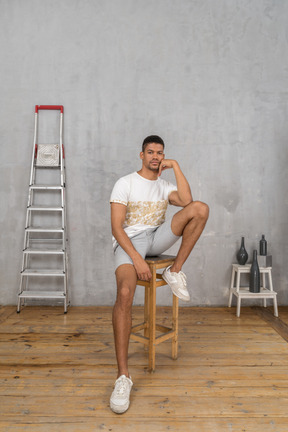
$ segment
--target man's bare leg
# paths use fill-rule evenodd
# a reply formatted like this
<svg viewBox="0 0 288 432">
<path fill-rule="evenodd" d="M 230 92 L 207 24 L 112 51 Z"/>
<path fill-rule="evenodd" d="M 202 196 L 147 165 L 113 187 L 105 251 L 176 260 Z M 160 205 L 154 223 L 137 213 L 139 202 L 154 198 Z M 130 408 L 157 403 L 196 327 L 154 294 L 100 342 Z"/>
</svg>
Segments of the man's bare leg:
<svg viewBox="0 0 288 432">
<path fill-rule="evenodd" d="M 174 263 L 173 264 L 170 269 L 171 272 L 177 272 L 181 271 L 183 264 L 187 259 L 200 236 L 206 224 L 209 214 L 209 208 L 206 204 L 199 201 L 196 201 L 189 204 L 173 216 L 171 226 L 173 233 L 178 236 L 182 236 L 182 242 Z"/>
<path fill-rule="evenodd" d="M 137 275 L 134 266 L 130 264 L 123 264 L 117 268 L 116 272 L 117 290 L 117 296 L 113 311 L 113 326 L 116 356 L 118 367 L 118 377 L 125 375 L 129 378 L 128 363 L 128 349 L 132 323 L 132 307 L 135 290 L 136 289 Z"/>
</svg>

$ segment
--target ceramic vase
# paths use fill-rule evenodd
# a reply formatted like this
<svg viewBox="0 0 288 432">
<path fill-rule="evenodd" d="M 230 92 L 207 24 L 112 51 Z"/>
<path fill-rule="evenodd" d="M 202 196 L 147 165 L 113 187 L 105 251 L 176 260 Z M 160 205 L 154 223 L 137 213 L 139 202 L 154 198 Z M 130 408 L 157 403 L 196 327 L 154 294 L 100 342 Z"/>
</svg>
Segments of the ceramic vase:
<svg viewBox="0 0 288 432">
<path fill-rule="evenodd" d="M 262 235 L 262 237 L 259 243 L 260 255 L 262 256 L 266 256 L 267 254 L 267 242 L 264 235 Z"/>
<path fill-rule="evenodd" d="M 259 293 L 260 291 L 260 272 L 257 259 L 257 250 L 254 250 L 253 253 L 253 260 L 251 265 L 250 274 L 249 287 L 249 291 L 253 293 Z"/>
<path fill-rule="evenodd" d="M 248 259 L 248 254 L 245 248 L 244 236 L 243 238 L 242 236 L 241 241 L 241 245 L 239 250 L 236 256 L 237 258 L 238 263 L 241 265 L 245 265 Z"/>
</svg>

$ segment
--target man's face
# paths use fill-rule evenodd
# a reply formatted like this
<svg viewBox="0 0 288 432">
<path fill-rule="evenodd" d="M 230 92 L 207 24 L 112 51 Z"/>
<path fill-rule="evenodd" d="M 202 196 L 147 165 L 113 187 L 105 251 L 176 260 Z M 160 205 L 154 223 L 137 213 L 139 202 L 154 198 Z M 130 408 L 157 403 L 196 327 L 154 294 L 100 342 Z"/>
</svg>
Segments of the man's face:
<svg viewBox="0 0 288 432">
<path fill-rule="evenodd" d="M 146 145 L 145 151 L 140 153 L 140 158 L 142 159 L 143 165 L 146 168 L 152 171 L 158 172 L 160 163 L 164 158 L 163 145 L 158 143 L 149 143 L 149 144 Z"/>
</svg>

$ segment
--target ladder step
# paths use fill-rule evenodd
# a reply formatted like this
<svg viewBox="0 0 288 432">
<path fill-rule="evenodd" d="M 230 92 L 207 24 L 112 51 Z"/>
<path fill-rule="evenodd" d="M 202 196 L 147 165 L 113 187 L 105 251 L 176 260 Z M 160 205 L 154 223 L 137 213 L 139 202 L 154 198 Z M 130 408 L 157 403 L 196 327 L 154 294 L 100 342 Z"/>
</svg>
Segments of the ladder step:
<svg viewBox="0 0 288 432">
<path fill-rule="evenodd" d="M 37 184 L 38 185 L 34 184 L 35 185 L 30 185 L 29 188 L 35 190 L 60 190 L 64 188 L 64 186 L 58 185 L 51 185 Z"/>
<path fill-rule="evenodd" d="M 62 255 L 66 252 L 62 249 L 51 249 L 45 248 L 41 249 L 27 248 L 22 252 L 25 254 L 58 254 Z"/>
<path fill-rule="evenodd" d="M 59 163 L 59 165 L 39 165 L 35 164 L 34 167 L 36 169 L 55 169 L 53 170 L 58 169 L 58 171 L 61 167 Z"/>
<path fill-rule="evenodd" d="M 34 205 L 33 206 L 29 206 L 28 205 L 27 210 L 34 211 L 63 211 L 64 208 L 60 206 L 54 207 L 55 206 L 51 206 L 37 205 L 39 206 Z"/>
<path fill-rule="evenodd" d="M 59 276 L 64 277 L 65 275 L 64 271 L 62 270 L 58 270 L 36 269 L 24 269 L 21 274 L 24 276 Z"/>
<path fill-rule="evenodd" d="M 21 298 L 48 298 L 53 299 L 51 298 L 58 299 L 64 299 L 66 296 L 64 292 L 58 291 L 24 291 L 18 295 Z"/>
<path fill-rule="evenodd" d="M 42 233 L 63 233 L 64 231 L 64 229 L 62 228 L 51 228 L 45 227 L 47 228 L 41 227 L 28 227 L 24 229 L 27 231 L 25 232 L 31 232 L 31 233 L 35 232 Z"/>
<path fill-rule="evenodd" d="M 35 245 L 37 244 L 41 244 L 40 245 L 38 249 L 43 248 L 45 249 L 46 247 L 52 249 L 59 249 L 63 250 L 63 247 L 59 246 L 57 246 L 56 247 L 56 242 L 58 245 L 62 244 L 61 245 L 63 244 L 63 239 L 61 238 L 32 238 L 34 239 L 30 239 L 31 245 L 30 247 L 32 248 L 36 249 Z M 33 244 L 34 245 L 33 248 L 32 246 L 32 242 Z M 44 242 L 45 244 L 47 246 L 44 246 Z"/>
</svg>

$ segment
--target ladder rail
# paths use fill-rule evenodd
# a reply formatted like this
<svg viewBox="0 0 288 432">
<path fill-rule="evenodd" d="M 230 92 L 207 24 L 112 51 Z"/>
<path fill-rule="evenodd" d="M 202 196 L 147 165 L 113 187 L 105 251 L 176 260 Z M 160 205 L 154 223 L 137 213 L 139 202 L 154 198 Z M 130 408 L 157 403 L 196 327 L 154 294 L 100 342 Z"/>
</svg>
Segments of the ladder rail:
<svg viewBox="0 0 288 432">
<path fill-rule="evenodd" d="M 59 142 L 60 150 L 60 170 L 61 182 L 61 186 L 64 186 L 65 184 L 64 164 L 64 154 L 63 135 L 63 112 L 61 112 L 60 117 L 60 144 Z"/>
<path fill-rule="evenodd" d="M 33 146 L 32 157 L 30 175 L 30 183 L 28 184 L 32 185 L 33 184 L 35 179 L 34 177 L 35 175 L 34 168 L 36 153 L 37 145 L 38 127 L 38 113 L 35 112 L 34 119 L 34 133 Z"/>
</svg>

